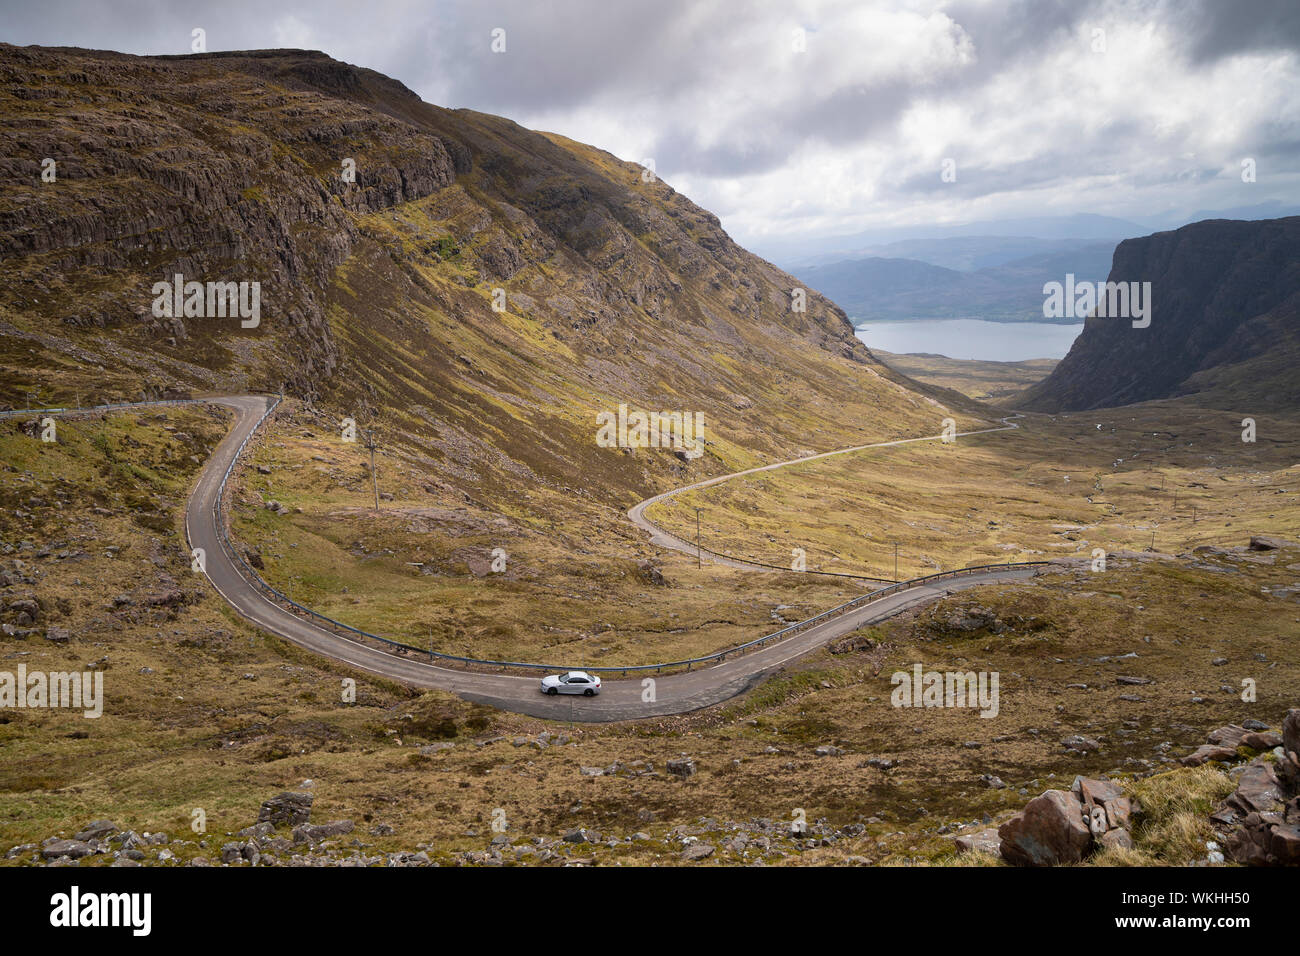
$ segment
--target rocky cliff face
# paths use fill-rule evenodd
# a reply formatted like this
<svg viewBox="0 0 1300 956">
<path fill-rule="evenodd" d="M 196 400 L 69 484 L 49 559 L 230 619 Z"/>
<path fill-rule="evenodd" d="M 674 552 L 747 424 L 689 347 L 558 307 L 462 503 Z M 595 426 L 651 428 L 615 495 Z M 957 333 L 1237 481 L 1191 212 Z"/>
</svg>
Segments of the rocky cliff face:
<svg viewBox="0 0 1300 956">
<path fill-rule="evenodd" d="M 1090 317 L 1070 352 L 1049 377 L 1009 404 L 1042 411 L 1080 410 L 1190 395 L 1207 406 L 1267 410 L 1293 408 L 1300 404 L 1300 387 L 1293 372 L 1300 355 L 1300 217 L 1255 222 L 1211 220 L 1142 238 L 1125 240 L 1116 249 L 1108 282 L 1151 282 L 1152 315 L 1149 327 L 1136 328 L 1128 318 Z"/>
<path fill-rule="evenodd" d="M 50 325 L 123 330 L 118 344 L 147 352 L 156 339 L 176 351 L 175 359 L 199 349 L 198 366 L 238 362 L 238 345 L 230 328 L 201 328 L 179 316 L 161 323 L 152 315 L 150 286 L 179 272 L 190 280 L 260 281 L 264 302 L 275 304 L 266 335 L 275 340 L 275 352 L 246 370 L 257 386 L 311 390 L 335 371 L 340 355 L 324 317 L 320 292 L 359 238 L 355 217 L 427 196 L 455 180 L 455 160 L 437 136 L 357 104 L 304 90 L 309 83 L 340 86 L 352 68 L 314 55 L 137 59 L 116 55 L 0 46 L 0 71 L 6 86 L 3 175 L 15 187 L 0 206 L 0 259 L 19 275 L 6 291 L 4 305 L 17 312 L 43 315 Z M 354 152 L 358 165 L 354 187 L 333 173 Z M 156 376 L 186 378 L 182 370 L 158 368 Z M 52 181 L 42 181 L 46 158 L 53 160 Z"/>
<path fill-rule="evenodd" d="M 466 482 L 503 472 L 564 483 L 593 470 L 578 447 L 590 452 L 593 413 L 618 406 L 702 411 L 723 455 L 728 442 L 761 456 L 860 439 L 866 422 L 886 435 L 936 429 L 949 397 L 914 384 L 875 362 L 837 306 L 809 290 L 804 311 L 791 307 L 798 281 L 735 245 L 714 217 L 632 164 L 559 136 L 532 132 L 502 118 L 432 106 L 392 79 L 303 50 L 140 58 L 107 52 L 0 45 L 0 176 L 0 256 L 9 279 L 0 290 L 0 363 L 7 368 L 0 405 L 23 405 L 30 390 L 50 401 L 127 399 L 172 392 L 279 391 L 341 411 L 369 409 L 420 456 L 444 462 Z M 237 318 L 153 315 L 154 285 L 180 273 L 188 281 L 260 282 L 261 324 L 245 329 Z M 643 484 L 646 464 L 605 457 L 597 471 L 626 471 L 618 483 Z"/>
</svg>

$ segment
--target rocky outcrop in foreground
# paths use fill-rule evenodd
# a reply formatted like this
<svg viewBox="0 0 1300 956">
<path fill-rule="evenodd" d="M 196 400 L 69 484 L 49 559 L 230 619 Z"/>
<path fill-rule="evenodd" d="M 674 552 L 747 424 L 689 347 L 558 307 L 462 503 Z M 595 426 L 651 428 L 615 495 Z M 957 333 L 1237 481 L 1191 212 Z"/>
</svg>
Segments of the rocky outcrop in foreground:
<svg viewBox="0 0 1300 956">
<path fill-rule="evenodd" d="M 1240 775 L 1237 789 L 1210 817 L 1215 823 L 1232 829 L 1226 844 L 1226 857 L 1240 863 L 1250 865 L 1300 865 L 1300 708 L 1289 710 L 1283 722 L 1280 746 L 1271 752 L 1277 762 L 1270 762 L 1266 756 L 1257 757 L 1248 763 Z"/>
<path fill-rule="evenodd" d="M 1205 744 L 1179 761 L 1185 768 L 1243 759 L 1240 748 L 1262 753 L 1228 772 L 1237 776 L 1237 788 L 1209 818 L 1220 830 L 1227 829 L 1225 853 L 1216 842 L 1208 845 L 1208 862 L 1221 863 L 1227 860 L 1248 865 L 1300 865 L 1300 708 L 1290 710 L 1283 721 L 1281 735 L 1256 720 L 1211 731 Z M 1081 863 L 1096 851 L 1109 848 L 1132 849 L 1133 841 L 1129 831 L 1132 819 L 1141 810 L 1114 782 L 1077 776 L 1070 790 L 1049 790 L 1029 802 L 1022 811 L 999 826 L 960 836 L 954 842 L 959 853 L 977 851 L 1000 856 L 1009 864 L 1023 866 L 1044 866 Z"/>
<path fill-rule="evenodd" d="M 1042 866 L 1081 862 L 1095 849 L 1110 847 L 1132 848 L 1132 841 L 1128 829 L 1132 812 L 1131 802 L 1113 782 L 1076 776 L 1071 790 L 1049 790 L 1029 802 L 1024 810 L 998 828 L 999 850 L 1005 860 L 1013 865 Z"/>
</svg>

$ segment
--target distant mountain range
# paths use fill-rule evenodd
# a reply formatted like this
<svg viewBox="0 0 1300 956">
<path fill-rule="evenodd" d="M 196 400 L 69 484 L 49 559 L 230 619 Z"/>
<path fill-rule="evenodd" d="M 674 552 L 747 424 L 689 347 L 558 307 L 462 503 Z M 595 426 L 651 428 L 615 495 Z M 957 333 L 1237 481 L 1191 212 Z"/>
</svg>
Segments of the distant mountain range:
<svg viewBox="0 0 1300 956">
<path fill-rule="evenodd" d="M 1081 281 L 1101 281 L 1110 270 L 1113 243 L 1072 240 L 1046 241 L 1023 237 L 973 237 L 964 239 L 907 240 L 894 245 L 914 250 L 929 259 L 875 256 L 795 269 L 795 276 L 840 305 L 857 325 L 875 321 L 968 318 L 1005 322 L 1050 321 L 1043 318 L 1043 283 L 1063 280 L 1069 272 Z M 1051 320 L 1061 324 L 1077 324 L 1077 318 Z M 936 257 L 952 265 L 935 264 Z"/>
<path fill-rule="evenodd" d="M 1015 407 L 1051 412 L 1115 406 L 1187 395 L 1209 408 L 1231 408 L 1244 414 L 1300 408 L 1300 239 L 1300 216 L 1262 221 L 1209 220 L 1118 244 L 1108 282 L 1151 282 L 1152 315 L 1148 328 L 1137 328 L 1122 318 L 1090 318 L 1066 357 L 1047 378 L 1014 400 Z"/>
<path fill-rule="evenodd" d="M 1300 207 L 1272 202 L 1221 210 L 1198 210 L 1188 217 L 1168 216 L 1145 223 L 1090 214 L 986 221 L 958 225 L 892 228 L 766 247 L 765 251 L 798 278 L 842 306 L 855 323 L 925 319 L 974 318 L 1001 322 L 1044 321 L 1073 324 L 1073 319 L 1047 320 L 1042 315 L 1044 282 L 1064 282 L 1068 273 L 1080 281 L 1099 281 L 1110 271 L 1112 250 L 1119 241 L 1208 219 L 1261 221 L 1300 214 Z"/>
<path fill-rule="evenodd" d="M 1139 237 L 1209 219 L 1263 220 L 1300 215 L 1300 205 L 1282 203 L 1275 200 L 1247 206 L 1166 214 L 1136 219 L 1126 219 L 1090 214 L 976 221 L 967 223 L 888 227 L 867 230 L 853 234 L 825 236 L 798 236 L 777 240 L 756 238 L 747 245 L 758 254 L 796 274 L 797 267 L 881 255 L 915 258 L 941 265 L 950 264 L 913 252 L 881 252 L 885 248 L 902 249 L 899 244 L 912 240 L 931 240 L 1012 238 L 1070 242 L 1074 244 Z M 1043 247 L 1020 253 L 1024 255 L 1047 250 Z"/>
</svg>

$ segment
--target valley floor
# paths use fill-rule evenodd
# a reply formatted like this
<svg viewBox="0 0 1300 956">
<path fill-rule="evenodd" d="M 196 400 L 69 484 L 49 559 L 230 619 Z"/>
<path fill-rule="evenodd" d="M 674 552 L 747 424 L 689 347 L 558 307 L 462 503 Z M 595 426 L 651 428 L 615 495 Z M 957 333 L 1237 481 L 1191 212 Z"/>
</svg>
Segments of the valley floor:
<svg viewBox="0 0 1300 956">
<path fill-rule="evenodd" d="M 898 354 L 878 349 L 872 349 L 873 354 L 888 366 L 917 381 L 952 389 L 979 401 L 998 402 L 1012 397 L 1047 377 L 1060 360 L 1044 358 L 1015 361 L 992 361 L 953 359 L 938 354 Z"/>
<path fill-rule="evenodd" d="M 802 658 L 735 701 L 677 717 L 595 727 L 521 717 L 371 679 L 248 628 L 190 574 L 178 523 L 188 485 L 226 427 L 220 413 L 189 408 L 67 424 L 53 448 L 10 424 L 2 432 L 1 504 L 15 518 L 2 549 L 6 668 L 103 671 L 108 705 L 96 720 L 57 710 L 0 711 L 0 849 L 37 843 L 110 815 L 118 826 L 168 835 L 137 850 L 145 862 L 220 861 L 223 848 L 279 790 L 311 791 L 314 820 L 350 820 L 353 830 L 268 848 L 262 863 L 415 853 L 441 863 L 510 861 L 951 862 L 956 828 L 1006 817 L 1043 789 L 1108 771 L 1136 792 L 1168 792 L 1134 828 L 1135 849 L 1109 862 L 1192 863 L 1215 833 L 1203 811 L 1232 787 L 1220 769 L 1173 769 L 1216 726 L 1254 718 L 1275 726 L 1294 698 L 1300 671 L 1292 646 L 1300 613 L 1300 550 L 1247 551 L 1252 532 L 1295 537 L 1300 524 L 1293 429 L 1261 418 L 1258 445 L 1242 447 L 1231 415 L 1168 404 L 1093 415 L 1032 417 L 1021 431 L 844 457 L 717 486 L 665 508 L 661 520 L 684 531 L 683 509 L 701 503 L 707 545 L 782 558 L 797 540 L 812 567 L 883 570 L 899 537 L 903 576 L 931 567 L 1049 553 L 1085 559 L 1038 581 L 961 593 Z M 369 513 L 360 462 L 311 444 L 301 421 L 266 436 L 245 479 L 236 536 L 259 551 L 266 576 L 316 607 L 394 631 L 442 621 L 445 647 L 657 657 L 724 646 L 860 593 L 850 581 L 704 566 L 677 552 L 656 553 L 622 518 L 623 503 L 579 504 L 570 515 L 492 514 L 474 504 L 418 506 L 396 481 L 379 520 Z M 921 664 L 925 669 L 999 672 L 999 713 L 891 706 L 891 675 Z M 492 573 L 490 549 L 501 541 L 500 519 L 510 523 L 508 573 Z M 806 839 L 791 839 L 786 824 L 801 809 L 811 825 Z M 1089 570 L 1096 545 L 1108 553 L 1105 572 Z M 1084 753 L 1061 743 L 1076 735 L 1098 744 Z M 26 848 L 8 860 L 24 864 L 41 850 Z M 1245 680 L 1258 688 L 1254 702 L 1241 700 Z M 262 506 L 272 493 L 285 513 Z M 340 692 L 355 679 L 355 703 Z"/>
</svg>

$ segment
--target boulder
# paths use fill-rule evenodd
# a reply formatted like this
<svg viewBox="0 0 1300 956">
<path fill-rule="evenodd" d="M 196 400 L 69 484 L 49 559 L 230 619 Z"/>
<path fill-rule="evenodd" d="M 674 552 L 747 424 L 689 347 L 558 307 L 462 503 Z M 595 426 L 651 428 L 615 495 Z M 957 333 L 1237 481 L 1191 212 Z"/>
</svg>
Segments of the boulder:
<svg viewBox="0 0 1300 956">
<path fill-rule="evenodd" d="M 264 802 L 259 811 L 258 822 L 268 822 L 275 826 L 286 825 L 295 826 L 308 823 L 313 798 L 310 793 L 292 792 L 284 792 Z"/>
<path fill-rule="evenodd" d="M 237 836 L 261 841 L 270 837 L 274 828 L 270 822 L 261 822 L 241 830 L 236 833 Z"/>
<path fill-rule="evenodd" d="M 1245 728 L 1237 725 L 1230 725 L 1213 730 L 1207 737 L 1208 743 L 1236 749 L 1247 732 Z"/>
<path fill-rule="evenodd" d="M 1102 848 L 1112 848 L 1133 849 L 1133 843 L 1130 835 L 1125 829 L 1113 829 L 1108 831 L 1100 838 L 1099 843 Z"/>
<path fill-rule="evenodd" d="M 1272 766 L 1262 762 L 1253 762 L 1246 766 L 1238 779 L 1238 788 L 1226 801 L 1246 815 L 1252 812 L 1272 812 L 1281 809 L 1283 798 L 1276 775 Z"/>
<path fill-rule="evenodd" d="M 1272 827 L 1269 849 L 1271 855 L 1278 865 L 1300 865 L 1300 824 L 1294 823 L 1287 823 Z"/>
<path fill-rule="evenodd" d="M 1111 830 L 1118 829 L 1127 829 L 1131 819 L 1131 804 L 1129 798 L 1121 796 L 1107 801 L 1104 805 L 1108 826 Z"/>
<path fill-rule="evenodd" d="M 1080 802 L 1071 792 L 1060 790 L 1050 790 L 1029 802 L 1023 811 L 999 827 L 1002 857 L 1014 865 L 1046 866 L 1081 861 L 1092 844 L 1092 837 L 1084 820 Z"/>
<path fill-rule="evenodd" d="M 1287 713 L 1282 723 L 1282 729 L 1283 745 L 1285 750 L 1293 753 L 1300 754 L 1300 708 L 1292 708 Z"/>
<path fill-rule="evenodd" d="M 17 623 L 21 626 L 27 626 L 37 621 L 40 615 L 40 607 L 37 601 L 31 598 L 20 598 L 8 602 L 7 609 L 17 618 L 23 618 Z"/>
<path fill-rule="evenodd" d="M 303 843 L 314 844 L 320 843 L 326 839 L 352 832 L 354 825 L 351 820 L 339 820 L 319 825 L 305 824 L 295 827 L 291 834 L 292 839 L 295 844 Z"/>
<path fill-rule="evenodd" d="M 1073 781 L 1072 789 L 1086 810 L 1095 806 L 1102 807 L 1108 802 L 1122 797 L 1123 793 L 1120 787 L 1112 782 L 1078 776 Z"/>
<path fill-rule="evenodd" d="M 1253 551 L 1270 551 L 1279 549 L 1300 547 L 1300 544 L 1279 537 L 1266 535 L 1258 535 L 1250 537 L 1249 549 Z"/>
<path fill-rule="evenodd" d="M 96 853 L 96 849 L 90 842 L 72 839 L 56 839 L 44 845 L 41 850 L 41 854 L 45 859 L 50 860 L 66 857 L 77 859 Z"/>
<path fill-rule="evenodd" d="M 1061 745 L 1067 749 L 1085 753 L 1095 751 L 1100 749 L 1100 743 L 1096 740 L 1076 733 L 1061 740 Z"/>
<path fill-rule="evenodd" d="M 1227 761 L 1235 759 L 1237 755 L 1235 747 L 1222 746 L 1214 744 L 1205 744 L 1191 754 L 1181 758 L 1180 763 L 1185 766 L 1192 767 L 1199 766 L 1209 761 Z"/>
<path fill-rule="evenodd" d="M 1272 835 L 1260 827 L 1243 827 L 1232 832 L 1228 837 L 1224 856 L 1233 861 L 1244 865 L 1257 866 L 1269 865 L 1271 857 L 1269 846 Z"/>
<path fill-rule="evenodd" d="M 666 580 L 659 567 L 647 560 L 638 562 L 637 577 L 641 582 L 654 587 L 662 587 L 667 586 Z"/>
<path fill-rule="evenodd" d="M 993 828 L 988 828 L 977 832 L 958 836 L 954 841 L 958 854 L 975 851 L 998 855 L 1001 849 L 1001 838 L 997 829 Z"/>
<path fill-rule="evenodd" d="M 687 758 L 682 759 L 668 760 L 666 766 L 668 772 L 673 775 L 683 778 L 689 777 L 695 773 L 697 768 L 693 759 Z"/>
<path fill-rule="evenodd" d="M 702 843 L 693 843 L 684 850 L 681 855 L 681 860 L 685 862 L 693 862 L 705 859 L 713 855 L 715 851 L 715 847 L 711 845 Z"/>
<path fill-rule="evenodd" d="M 1267 751 L 1283 745 L 1283 737 L 1275 731 L 1264 731 L 1247 733 L 1241 739 L 1240 745 L 1256 751 Z"/>
<path fill-rule="evenodd" d="M 81 841 L 103 840 L 111 835 L 119 832 L 118 826 L 110 820 L 102 819 L 91 822 L 75 835 L 74 840 Z"/>
<path fill-rule="evenodd" d="M 145 597 L 144 603 L 153 607 L 175 607 L 185 603 L 185 595 L 179 588 L 171 587 Z"/>
</svg>

